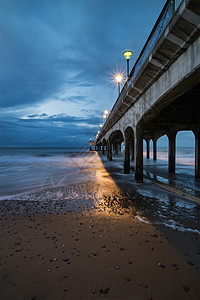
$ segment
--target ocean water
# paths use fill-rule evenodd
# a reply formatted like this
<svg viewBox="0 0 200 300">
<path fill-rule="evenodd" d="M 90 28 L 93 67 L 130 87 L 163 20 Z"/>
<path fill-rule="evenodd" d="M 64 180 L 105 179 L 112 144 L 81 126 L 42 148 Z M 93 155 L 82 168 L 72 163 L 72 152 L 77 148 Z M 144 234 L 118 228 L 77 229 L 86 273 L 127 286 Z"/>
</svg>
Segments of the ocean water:
<svg viewBox="0 0 200 300">
<path fill-rule="evenodd" d="M 0 148 L 0 196 L 15 194 L 28 191 L 37 191 L 45 189 L 43 188 L 55 187 L 63 185 L 79 179 L 75 173 L 79 166 L 77 166 L 77 157 L 81 158 L 88 153 L 88 148 Z"/>
<path fill-rule="evenodd" d="M 176 163 L 179 164 L 191 166 L 194 166 L 195 164 L 195 149 L 191 147 L 184 147 L 180 148 L 177 148 L 176 151 Z M 156 157 L 160 160 L 168 161 L 168 149 L 164 148 L 158 148 L 158 157 Z"/>
<path fill-rule="evenodd" d="M 57 187 L 83 180 L 83 174 L 80 174 L 79 170 L 83 168 L 87 160 L 87 168 L 89 161 L 87 157 L 89 153 L 89 148 L 0 148 L 0 200 L 2 196 L 15 194 L 28 191 L 39 191 L 46 188 Z M 178 148 L 176 162 L 179 164 L 190 166 L 193 168 L 194 164 L 194 148 Z M 158 161 L 168 162 L 168 151 L 165 147 L 158 149 Z M 144 152 L 144 158 L 145 156 L 145 150 Z"/>
</svg>

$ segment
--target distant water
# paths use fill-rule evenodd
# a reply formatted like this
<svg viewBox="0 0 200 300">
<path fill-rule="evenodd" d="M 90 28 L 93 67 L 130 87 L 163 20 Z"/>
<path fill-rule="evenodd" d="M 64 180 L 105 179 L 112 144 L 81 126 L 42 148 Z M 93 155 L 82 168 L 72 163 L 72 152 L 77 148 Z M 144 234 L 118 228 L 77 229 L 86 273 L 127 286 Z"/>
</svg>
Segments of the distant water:
<svg viewBox="0 0 200 300">
<path fill-rule="evenodd" d="M 74 148 L 68 147 L 70 148 L 0 148 L 0 196 L 28 191 L 33 191 L 63 184 L 65 180 L 69 180 L 71 179 L 65 175 L 73 174 L 74 170 L 77 169 L 76 161 L 76 157 L 84 156 L 88 150 L 88 148 Z"/>
<path fill-rule="evenodd" d="M 191 166 L 194 166 L 195 164 L 195 149 L 192 147 L 178 147 L 180 148 L 176 148 L 176 163 L 179 164 Z M 164 161 L 168 161 L 168 148 L 161 147 L 157 149 L 157 159 L 160 160 Z M 153 153 L 151 150 L 150 155 L 151 159 L 153 157 Z M 144 151 L 144 158 L 146 155 L 146 151 Z"/>
<path fill-rule="evenodd" d="M 58 186 L 75 182 L 77 180 L 82 180 L 80 174 L 76 171 L 79 167 L 76 163 L 81 162 L 80 169 L 84 166 L 84 161 L 88 151 L 88 148 L 0 148 L 0 197 L 5 195 L 14 194 L 22 192 L 40 190 L 45 188 Z M 177 157 L 176 162 L 185 165 L 194 166 L 194 148 L 177 148 Z M 168 161 L 168 152 L 166 148 L 160 148 L 158 151 L 158 160 Z"/>
</svg>

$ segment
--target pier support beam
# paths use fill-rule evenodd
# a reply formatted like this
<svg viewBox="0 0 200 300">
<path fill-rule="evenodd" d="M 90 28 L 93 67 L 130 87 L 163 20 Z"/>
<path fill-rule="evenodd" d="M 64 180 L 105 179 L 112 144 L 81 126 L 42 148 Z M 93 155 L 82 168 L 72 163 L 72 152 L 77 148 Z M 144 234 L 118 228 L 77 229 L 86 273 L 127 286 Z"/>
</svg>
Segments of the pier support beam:
<svg viewBox="0 0 200 300">
<path fill-rule="evenodd" d="M 126 139 L 124 145 L 125 145 L 124 156 L 124 174 L 129 174 L 130 172 L 130 140 Z"/>
<path fill-rule="evenodd" d="M 107 142 L 106 147 L 107 155 L 107 159 L 109 159 L 109 142 Z"/>
<path fill-rule="evenodd" d="M 157 160 L 157 139 L 153 139 L 153 160 Z"/>
<path fill-rule="evenodd" d="M 102 146 L 102 155 L 104 155 L 104 143 Z"/>
<path fill-rule="evenodd" d="M 196 179 L 200 179 L 200 131 L 199 129 L 194 131 L 193 132 L 195 136 L 195 177 Z"/>
<path fill-rule="evenodd" d="M 150 150 L 149 143 L 150 145 L 150 140 L 147 140 L 146 138 L 146 158 L 149 159 L 150 157 Z"/>
<path fill-rule="evenodd" d="M 110 142 L 108 142 L 107 147 L 107 157 L 111 162 L 112 160 L 112 146 Z"/>
<path fill-rule="evenodd" d="M 115 155 L 118 155 L 118 145 L 115 145 L 114 147 Z"/>
<path fill-rule="evenodd" d="M 140 129 L 136 129 L 135 140 L 135 175 L 135 181 L 139 183 L 143 182 L 143 131 Z"/>
<path fill-rule="evenodd" d="M 168 165 L 168 169 L 169 173 L 175 173 L 175 166 L 176 150 L 176 136 L 177 132 L 173 132 L 173 131 L 167 134 L 168 135 L 169 143 L 169 154 Z"/>
<path fill-rule="evenodd" d="M 131 160 L 134 161 L 134 138 L 133 136 L 130 143 L 131 147 Z"/>
</svg>

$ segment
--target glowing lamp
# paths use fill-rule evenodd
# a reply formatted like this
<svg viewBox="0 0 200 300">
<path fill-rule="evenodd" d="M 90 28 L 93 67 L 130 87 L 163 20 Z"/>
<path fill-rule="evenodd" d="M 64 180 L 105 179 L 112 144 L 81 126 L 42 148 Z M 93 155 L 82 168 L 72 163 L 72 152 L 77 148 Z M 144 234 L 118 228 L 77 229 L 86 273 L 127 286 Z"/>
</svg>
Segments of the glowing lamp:
<svg viewBox="0 0 200 300">
<path fill-rule="evenodd" d="M 122 80 L 122 75 L 118 74 L 118 76 L 117 74 L 115 78 L 118 83 L 120 83 Z"/>
<path fill-rule="evenodd" d="M 131 56 L 133 53 L 133 52 L 129 50 L 124 52 L 123 53 L 123 54 L 125 57 L 127 61 L 127 79 L 129 76 L 129 60 Z"/>
<path fill-rule="evenodd" d="M 123 52 L 123 54 L 128 61 L 133 53 L 132 51 L 127 51 Z"/>
</svg>

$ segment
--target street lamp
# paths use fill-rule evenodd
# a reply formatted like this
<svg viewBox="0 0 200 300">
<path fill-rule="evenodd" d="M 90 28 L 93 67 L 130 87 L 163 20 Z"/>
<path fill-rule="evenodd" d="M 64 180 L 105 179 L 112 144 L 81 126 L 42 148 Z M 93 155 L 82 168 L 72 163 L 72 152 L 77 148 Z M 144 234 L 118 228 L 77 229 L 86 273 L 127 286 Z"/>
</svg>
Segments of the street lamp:
<svg viewBox="0 0 200 300">
<path fill-rule="evenodd" d="M 118 84 L 118 92 L 120 95 L 120 84 L 122 80 L 122 75 L 121 74 L 117 74 L 115 78 Z"/>
<path fill-rule="evenodd" d="M 102 125 L 101 123 L 99 126 L 101 131 Z"/>
<path fill-rule="evenodd" d="M 129 76 L 129 60 L 131 56 L 133 53 L 133 52 L 128 50 L 128 51 L 123 52 L 123 54 L 125 57 L 127 61 L 127 79 Z"/>
<path fill-rule="evenodd" d="M 108 110 L 104 110 L 103 118 L 104 120 L 104 124 L 105 122 L 108 114 Z"/>
</svg>

